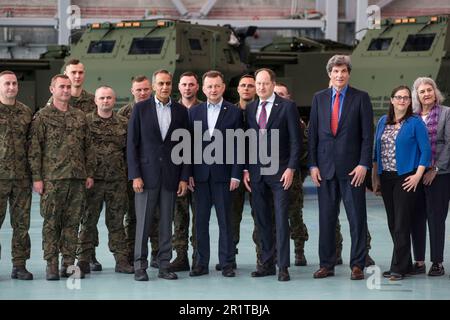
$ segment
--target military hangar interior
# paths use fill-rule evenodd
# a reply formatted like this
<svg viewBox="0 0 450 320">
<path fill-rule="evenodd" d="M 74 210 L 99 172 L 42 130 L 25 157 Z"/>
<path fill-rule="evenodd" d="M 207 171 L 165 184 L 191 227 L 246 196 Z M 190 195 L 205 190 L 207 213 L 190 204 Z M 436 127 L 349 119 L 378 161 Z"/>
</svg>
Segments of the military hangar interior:
<svg viewBox="0 0 450 320">
<path fill-rule="evenodd" d="M 411 87 L 416 76 L 433 77 L 444 96 L 445 106 L 450 104 L 450 4 L 448 0 L 423 1 L 393 0 L 170 0 L 96 0 L 17 0 L 13 2 L 0 0 L 0 71 L 11 70 L 17 74 L 19 82 L 19 98 L 35 111 L 44 106 L 50 96 L 48 89 L 50 78 L 61 71 L 66 60 L 79 57 L 86 67 L 85 88 L 92 93 L 99 85 L 109 85 L 117 90 L 117 108 L 131 101 L 130 82 L 133 75 L 144 74 L 150 77 L 154 71 L 162 67 L 172 72 L 176 84 L 181 73 L 193 68 L 200 75 L 210 69 L 222 70 L 228 83 L 228 99 L 235 103 L 237 81 L 241 75 L 261 67 L 271 67 L 289 88 L 300 109 L 301 117 L 307 120 L 313 94 L 329 85 L 325 69 L 326 61 L 335 53 L 352 54 L 353 69 L 350 84 L 369 93 L 377 118 L 386 113 L 390 91 L 396 85 L 405 84 Z M 188 272 L 178 272 L 178 281 L 166 281 L 157 277 L 157 269 L 149 268 L 150 283 L 133 281 L 133 276 L 115 273 L 115 260 L 108 247 L 108 232 L 103 211 L 98 222 L 98 237 L 97 258 L 103 265 L 103 271 L 92 272 L 83 279 L 70 279 L 57 282 L 46 281 L 42 244 L 43 219 L 40 214 L 39 195 L 33 191 L 30 222 L 31 255 L 26 268 L 35 275 L 33 282 L 10 279 L 13 231 L 8 210 L 0 230 L 1 255 L 0 266 L 0 299 L 5 300 L 75 300 L 115 299 L 184 300 L 303 300 L 313 299 L 340 300 L 431 300 L 450 299 L 449 276 L 433 277 L 421 274 L 396 282 L 383 278 L 381 273 L 389 269 L 393 247 L 382 198 L 367 190 L 367 219 L 371 237 L 370 255 L 376 264 L 366 270 L 366 281 L 350 281 L 350 237 L 349 224 L 345 213 L 339 216 L 343 238 L 342 265 L 336 265 L 334 278 L 315 280 L 312 275 L 319 265 L 319 220 L 316 188 L 308 176 L 303 184 L 304 194 L 303 220 L 310 235 L 303 247 L 307 266 L 294 266 L 295 244 L 291 240 L 291 281 L 283 284 L 272 277 L 257 279 L 249 276 L 255 268 L 256 254 L 252 236 L 254 225 L 249 202 L 245 202 L 240 231 L 235 278 L 226 279 L 213 267 L 218 261 L 218 224 L 213 210 L 210 225 L 211 258 L 208 275 L 198 278 L 190 277 Z M 153 50 L 159 46 L 159 58 L 123 57 L 133 52 L 133 46 L 139 50 Z M 445 259 L 450 253 L 449 221 L 445 238 L 444 267 L 450 270 L 450 263 Z M 150 45 L 131 40 L 135 33 L 143 40 L 153 33 L 154 40 Z M 190 48 L 189 55 L 184 56 L 175 49 L 184 40 Z M 429 269 L 429 243 L 427 239 L 426 265 Z M 225 47 L 219 56 L 214 46 Z M 188 258 L 192 262 L 192 247 L 190 243 Z M 102 53 L 91 59 L 88 53 Z M 173 95 L 178 98 L 179 92 L 174 86 Z M 126 63 L 114 62 L 117 56 Z M 144 62 L 152 65 L 147 70 Z M 341 213 L 346 210 L 341 203 Z"/>
</svg>

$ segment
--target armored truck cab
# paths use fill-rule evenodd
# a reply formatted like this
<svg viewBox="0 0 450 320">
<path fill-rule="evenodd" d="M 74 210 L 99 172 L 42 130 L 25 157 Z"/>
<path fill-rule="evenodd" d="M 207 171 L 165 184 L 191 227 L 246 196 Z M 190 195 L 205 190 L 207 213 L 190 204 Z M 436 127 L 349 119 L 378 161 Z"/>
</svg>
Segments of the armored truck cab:
<svg viewBox="0 0 450 320">
<path fill-rule="evenodd" d="M 350 80 L 351 84 L 368 92 L 371 98 L 376 116 L 384 114 L 389 106 L 391 90 L 401 84 L 412 87 L 414 80 L 418 77 L 429 77 L 435 80 L 439 88 L 446 98 L 446 103 L 450 103 L 450 35 L 449 16 L 424 16 L 411 18 L 386 19 L 381 22 L 381 28 L 369 30 L 355 49 L 351 57 L 353 69 Z"/>
<path fill-rule="evenodd" d="M 118 106 L 128 103 L 132 98 L 130 93 L 131 81 L 134 76 L 142 74 L 150 77 L 154 71 L 163 68 L 174 74 L 174 85 L 173 92 L 177 93 L 176 84 L 181 74 L 186 71 L 194 71 L 200 78 L 204 72 L 213 69 L 221 71 L 224 75 L 227 83 L 245 72 L 245 66 L 241 63 L 237 49 L 229 43 L 232 31 L 228 28 L 193 24 L 184 21 L 164 20 L 143 20 L 141 21 L 127 21 L 116 23 L 91 24 L 76 45 L 71 46 L 71 54 L 67 59 L 76 58 L 81 60 L 85 66 L 86 72 L 85 88 L 91 92 L 101 85 L 110 85 L 116 92 Z M 230 95 L 235 93 L 229 88 Z"/>
</svg>

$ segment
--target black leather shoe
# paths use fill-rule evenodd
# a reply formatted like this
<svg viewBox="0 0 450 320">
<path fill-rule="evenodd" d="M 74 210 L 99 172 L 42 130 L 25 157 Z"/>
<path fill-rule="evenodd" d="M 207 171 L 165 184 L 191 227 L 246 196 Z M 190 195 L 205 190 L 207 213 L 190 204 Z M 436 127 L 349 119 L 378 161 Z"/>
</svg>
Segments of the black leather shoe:
<svg viewBox="0 0 450 320">
<path fill-rule="evenodd" d="M 411 271 L 410 274 L 415 275 L 422 274 L 426 273 L 426 266 L 425 264 L 419 265 L 416 261 L 413 266 Z"/>
<path fill-rule="evenodd" d="M 222 275 L 225 277 L 235 277 L 235 273 L 232 267 L 228 267 L 222 270 Z"/>
<path fill-rule="evenodd" d="M 278 277 L 278 281 L 289 281 L 290 279 L 290 277 L 287 266 L 279 269 Z"/>
<path fill-rule="evenodd" d="M 12 279 L 27 280 L 33 280 L 33 274 L 28 271 L 25 266 L 26 265 L 22 265 L 20 266 L 14 266 L 12 270 L 11 277 Z"/>
<path fill-rule="evenodd" d="M 161 269 L 158 274 L 158 277 L 163 279 L 170 280 L 174 280 L 178 279 L 177 275 L 175 273 L 171 272 L 166 269 Z"/>
<path fill-rule="evenodd" d="M 217 271 L 221 271 L 222 269 L 221 265 L 220 264 L 216 264 L 215 266 L 215 270 Z M 236 262 L 233 262 L 232 265 L 232 269 L 237 269 L 237 265 Z"/>
<path fill-rule="evenodd" d="M 204 275 L 208 274 L 209 272 L 208 268 L 200 266 L 197 266 L 193 268 L 189 275 L 192 277 Z"/>
<path fill-rule="evenodd" d="M 135 281 L 149 281 L 149 278 L 147 273 L 146 270 L 142 269 L 137 269 L 139 270 L 135 270 L 135 272 L 134 277 Z"/>
<path fill-rule="evenodd" d="M 389 269 L 388 271 L 384 271 L 382 274 L 383 277 L 386 278 L 390 278 L 391 275 L 391 271 Z"/>
</svg>

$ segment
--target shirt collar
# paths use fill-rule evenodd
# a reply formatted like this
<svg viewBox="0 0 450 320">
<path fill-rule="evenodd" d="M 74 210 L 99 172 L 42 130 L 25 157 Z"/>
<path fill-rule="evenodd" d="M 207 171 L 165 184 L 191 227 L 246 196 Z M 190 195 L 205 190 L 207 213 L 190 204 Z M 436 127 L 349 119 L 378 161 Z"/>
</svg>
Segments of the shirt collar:
<svg viewBox="0 0 450 320">
<path fill-rule="evenodd" d="M 222 105 L 223 101 L 223 97 L 217 104 L 214 104 L 208 101 L 207 104 L 208 108 L 218 108 L 220 109 Z"/>
<path fill-rule="evenodd" d="M 348 89 L 348 83 L 340 92 L 340 97 L 345 97 L 347 89 Z M 337 91 L 333 86 L 332 88 L 332 95 L 334 99 L 335 96 Z"/>
<path fill-rule="evenodd" d="M 157 97 L 156 98 L 156 94 L 154 97 L 156 106 L 161 107 L 170 107 L 172 102 L 170 97 L 169 96 L 169 100 L 167 104 L 163 104 L 163 102 L 159 101 Z"/>
<path fill-rule="evenodd" d="M 264 100 L 263 101 L 260 97 L 259 106 L 263 103 L 262 102 L 266 101 L 267 103 L 271 103 L 273 104 L 275 100 L 276 96 L 275 93 L 272 93 L 272 94 L 268 99 Z"/>
</svg>

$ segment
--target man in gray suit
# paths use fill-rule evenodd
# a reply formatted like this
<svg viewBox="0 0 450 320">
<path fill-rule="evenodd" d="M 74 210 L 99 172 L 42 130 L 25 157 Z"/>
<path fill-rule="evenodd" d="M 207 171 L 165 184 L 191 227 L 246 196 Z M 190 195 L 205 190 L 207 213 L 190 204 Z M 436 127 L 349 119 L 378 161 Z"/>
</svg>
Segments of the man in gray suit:
<svg viewBox="0 0 450 320">
<path fill-rule="evenodd" d="M 177 145 L 177 141 L 171 141 L 171 135 L 175 129 L 185 129 L 188 133 L 188 113 L 185 107 L 170 99 L 172 87 L 172 76 L 167 70 L 158 70 L 153 74 L 152 83 L 155 94 L 148 99 L 140 102 L 135 105 L 129 122 L 127 147 L 128 167 L 129 180 L 133 180 L 133 188 L 135 192 L 136 224 L 134 263 L 136 281 L 148 281 L 146 270 L 148 266 L 148 241 L 149 233 L 157 207 L 160 211 L 159 230 L 159 272 L 158 277 L 170 280 L 177 279 L 177 275 L 169 270 L 169 264 L 172 257 L 172 222 L 176 196 L 183 196 L 187 190 L 187 183 L 190 173 L 188 164 L 175 164 L 171 157 L 172 149 Z"/>
</svg>

